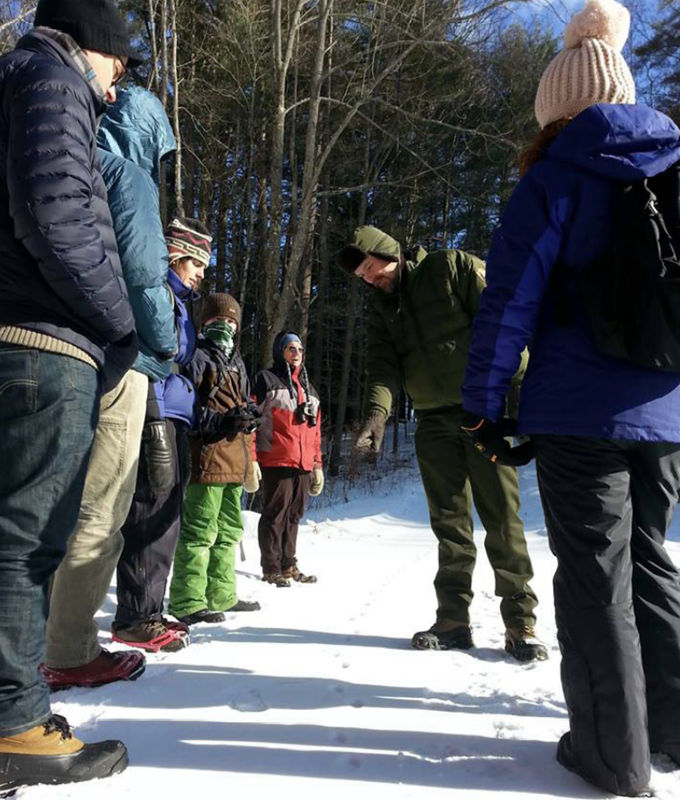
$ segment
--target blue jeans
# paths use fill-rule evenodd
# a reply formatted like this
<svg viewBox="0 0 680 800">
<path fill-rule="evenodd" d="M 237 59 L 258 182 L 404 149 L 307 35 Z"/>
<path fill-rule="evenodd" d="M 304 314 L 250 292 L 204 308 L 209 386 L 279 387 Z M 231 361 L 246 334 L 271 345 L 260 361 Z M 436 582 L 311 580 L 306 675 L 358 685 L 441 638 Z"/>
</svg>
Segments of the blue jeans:
<svg viewBox="0 0 680 800">
<path fill-rule="evenodd" d="M 48 603 L 48 584 L 65 553 L 68 540 L 76 526 L 88 463 L 99 411 L 98 375 L 94 368 L 73 358 L 0 343 L 0 737 L 19 733 L 45 722 L 51 714 L 49 692 L 37 669 L 43 657 Z"/>
</svg>

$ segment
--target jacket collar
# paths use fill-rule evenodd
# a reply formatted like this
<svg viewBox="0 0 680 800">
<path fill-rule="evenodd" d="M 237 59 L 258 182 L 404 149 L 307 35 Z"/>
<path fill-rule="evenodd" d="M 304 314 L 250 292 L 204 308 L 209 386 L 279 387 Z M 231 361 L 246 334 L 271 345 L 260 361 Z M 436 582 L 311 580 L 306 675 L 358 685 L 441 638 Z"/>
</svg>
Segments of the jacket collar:
<svg viewBox="0 0 680 800">
<path fill-rule="evenodd" d="M 183 301 L 198 300 L 200 296 L 198 293 L 194 292 L 182 282 L 176 272 L 172 268 L 168 268 L 168 282 L 172 290 L 176 297 Z"/>
<path fill-rule="evenodd" d="M 82 50 L 72 38 L 67 34 L 44 27 L 39 27 L 33 29 L 19 40 L 15 49 L 49 54 L 81 76 L 88 86 L 95 102 L 95 112 L 98 117 L 104 112 L 106 105 L 102 88 L 90 64 Z"/>
</svg>

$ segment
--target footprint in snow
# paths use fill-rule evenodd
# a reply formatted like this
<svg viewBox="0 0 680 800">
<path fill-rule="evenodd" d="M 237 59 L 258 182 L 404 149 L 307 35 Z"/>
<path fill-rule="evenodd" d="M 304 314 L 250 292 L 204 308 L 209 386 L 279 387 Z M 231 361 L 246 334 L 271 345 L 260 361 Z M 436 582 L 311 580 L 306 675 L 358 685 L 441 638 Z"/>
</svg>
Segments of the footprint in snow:
<svg viewBox="0 0 680 800">
<path fill-rule="evenodd" d="M 350 767 L 354 769 L 360 769 L 362 765 L 362 761 L 361 757 L 357 754 L 342 754 L 337 759 L 337 763 L 342 766 L 346 766 Z"/>
<path fill-rule="evenodd" d="M 268 710 L 268 706 L 263 700 L 257 691 L 250 691 L 246 697 L 233 699 L 228 703 L 229 707 L 240 712 L 263 712 Z"/>
</svg>

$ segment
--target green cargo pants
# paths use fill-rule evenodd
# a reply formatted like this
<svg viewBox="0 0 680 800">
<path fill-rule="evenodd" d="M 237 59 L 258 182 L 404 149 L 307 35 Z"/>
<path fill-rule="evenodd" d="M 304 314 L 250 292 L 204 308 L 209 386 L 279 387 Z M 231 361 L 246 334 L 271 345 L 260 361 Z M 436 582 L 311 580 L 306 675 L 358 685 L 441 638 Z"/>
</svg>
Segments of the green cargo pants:
<svg viewBox="0 0 680 800">
<path fill-rule="evenodd" d="M 432 528 L 439 542 L 439 567 L 434 583 L 438 602 L 437 621 L 470 624 L 469 607 L 473 597 L 471 585 L 476 558 L 476 549 L 473 538 L 472 499 L 486 532 L 485 548 L 495 575 L 495 594 L 501 598 L 501 613 L 506 627 L 532 626 L 535 622 L 534 609 L 538 601 L 529 584 L 533 571 L 525 540 L 523 523 L 519 515 L 519 490 L 516 472 L 513 468 L 495 465 L 478 453 L 469 437 L 460 428 L 463 408 L 457 407 L 419 413 L 415 441 L 417 458 L 428 503 Z"/>
<path fill-rule="evenodd" d="M 241 497 L 243 488 L 241 484 L 225 484 L 215 485 L 193 484 L 187 488 L 185 496 L 181 532 L 175 556 L 170 593 L 169 612 L 179 618 L 207 608 L 212 611 L 227 611 L 238 602 L 235 571 L 236 549 L 243 536 L 243 525 L 241 511 Z"/>
</svg>

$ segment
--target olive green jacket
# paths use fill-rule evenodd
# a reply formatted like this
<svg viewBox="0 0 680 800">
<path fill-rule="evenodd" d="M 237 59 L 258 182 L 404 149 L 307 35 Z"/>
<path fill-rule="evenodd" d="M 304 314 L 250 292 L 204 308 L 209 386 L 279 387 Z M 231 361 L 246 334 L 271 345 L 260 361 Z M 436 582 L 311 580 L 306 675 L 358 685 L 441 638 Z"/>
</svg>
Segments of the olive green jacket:
<svg viewBox="0 0 680 800">
<path fill-rule="evenodd" d="M 403 386 L 412 400 L 414 408 L 421 411 L 462 404 L 461 388 L 466 368 L 473 321 L 485 283 L 484 263 L 470 254 L 457 250 L 444 250 L 429 254 L 420 247 L 402 271 L 398 286 L 391 295 L 375 288 L 368 325 L 368 354 L 367 359 L 368 381 L 367 406 L 369 410 L 379 409 L 389 416 L 393 401 Z M 518 373 L 512 382 L 518 385 L 526 367 L 527 355 L 525 351 Z M 383 251 L 391 237 L 386 236 L 380 243 Z"/>
</svg>

